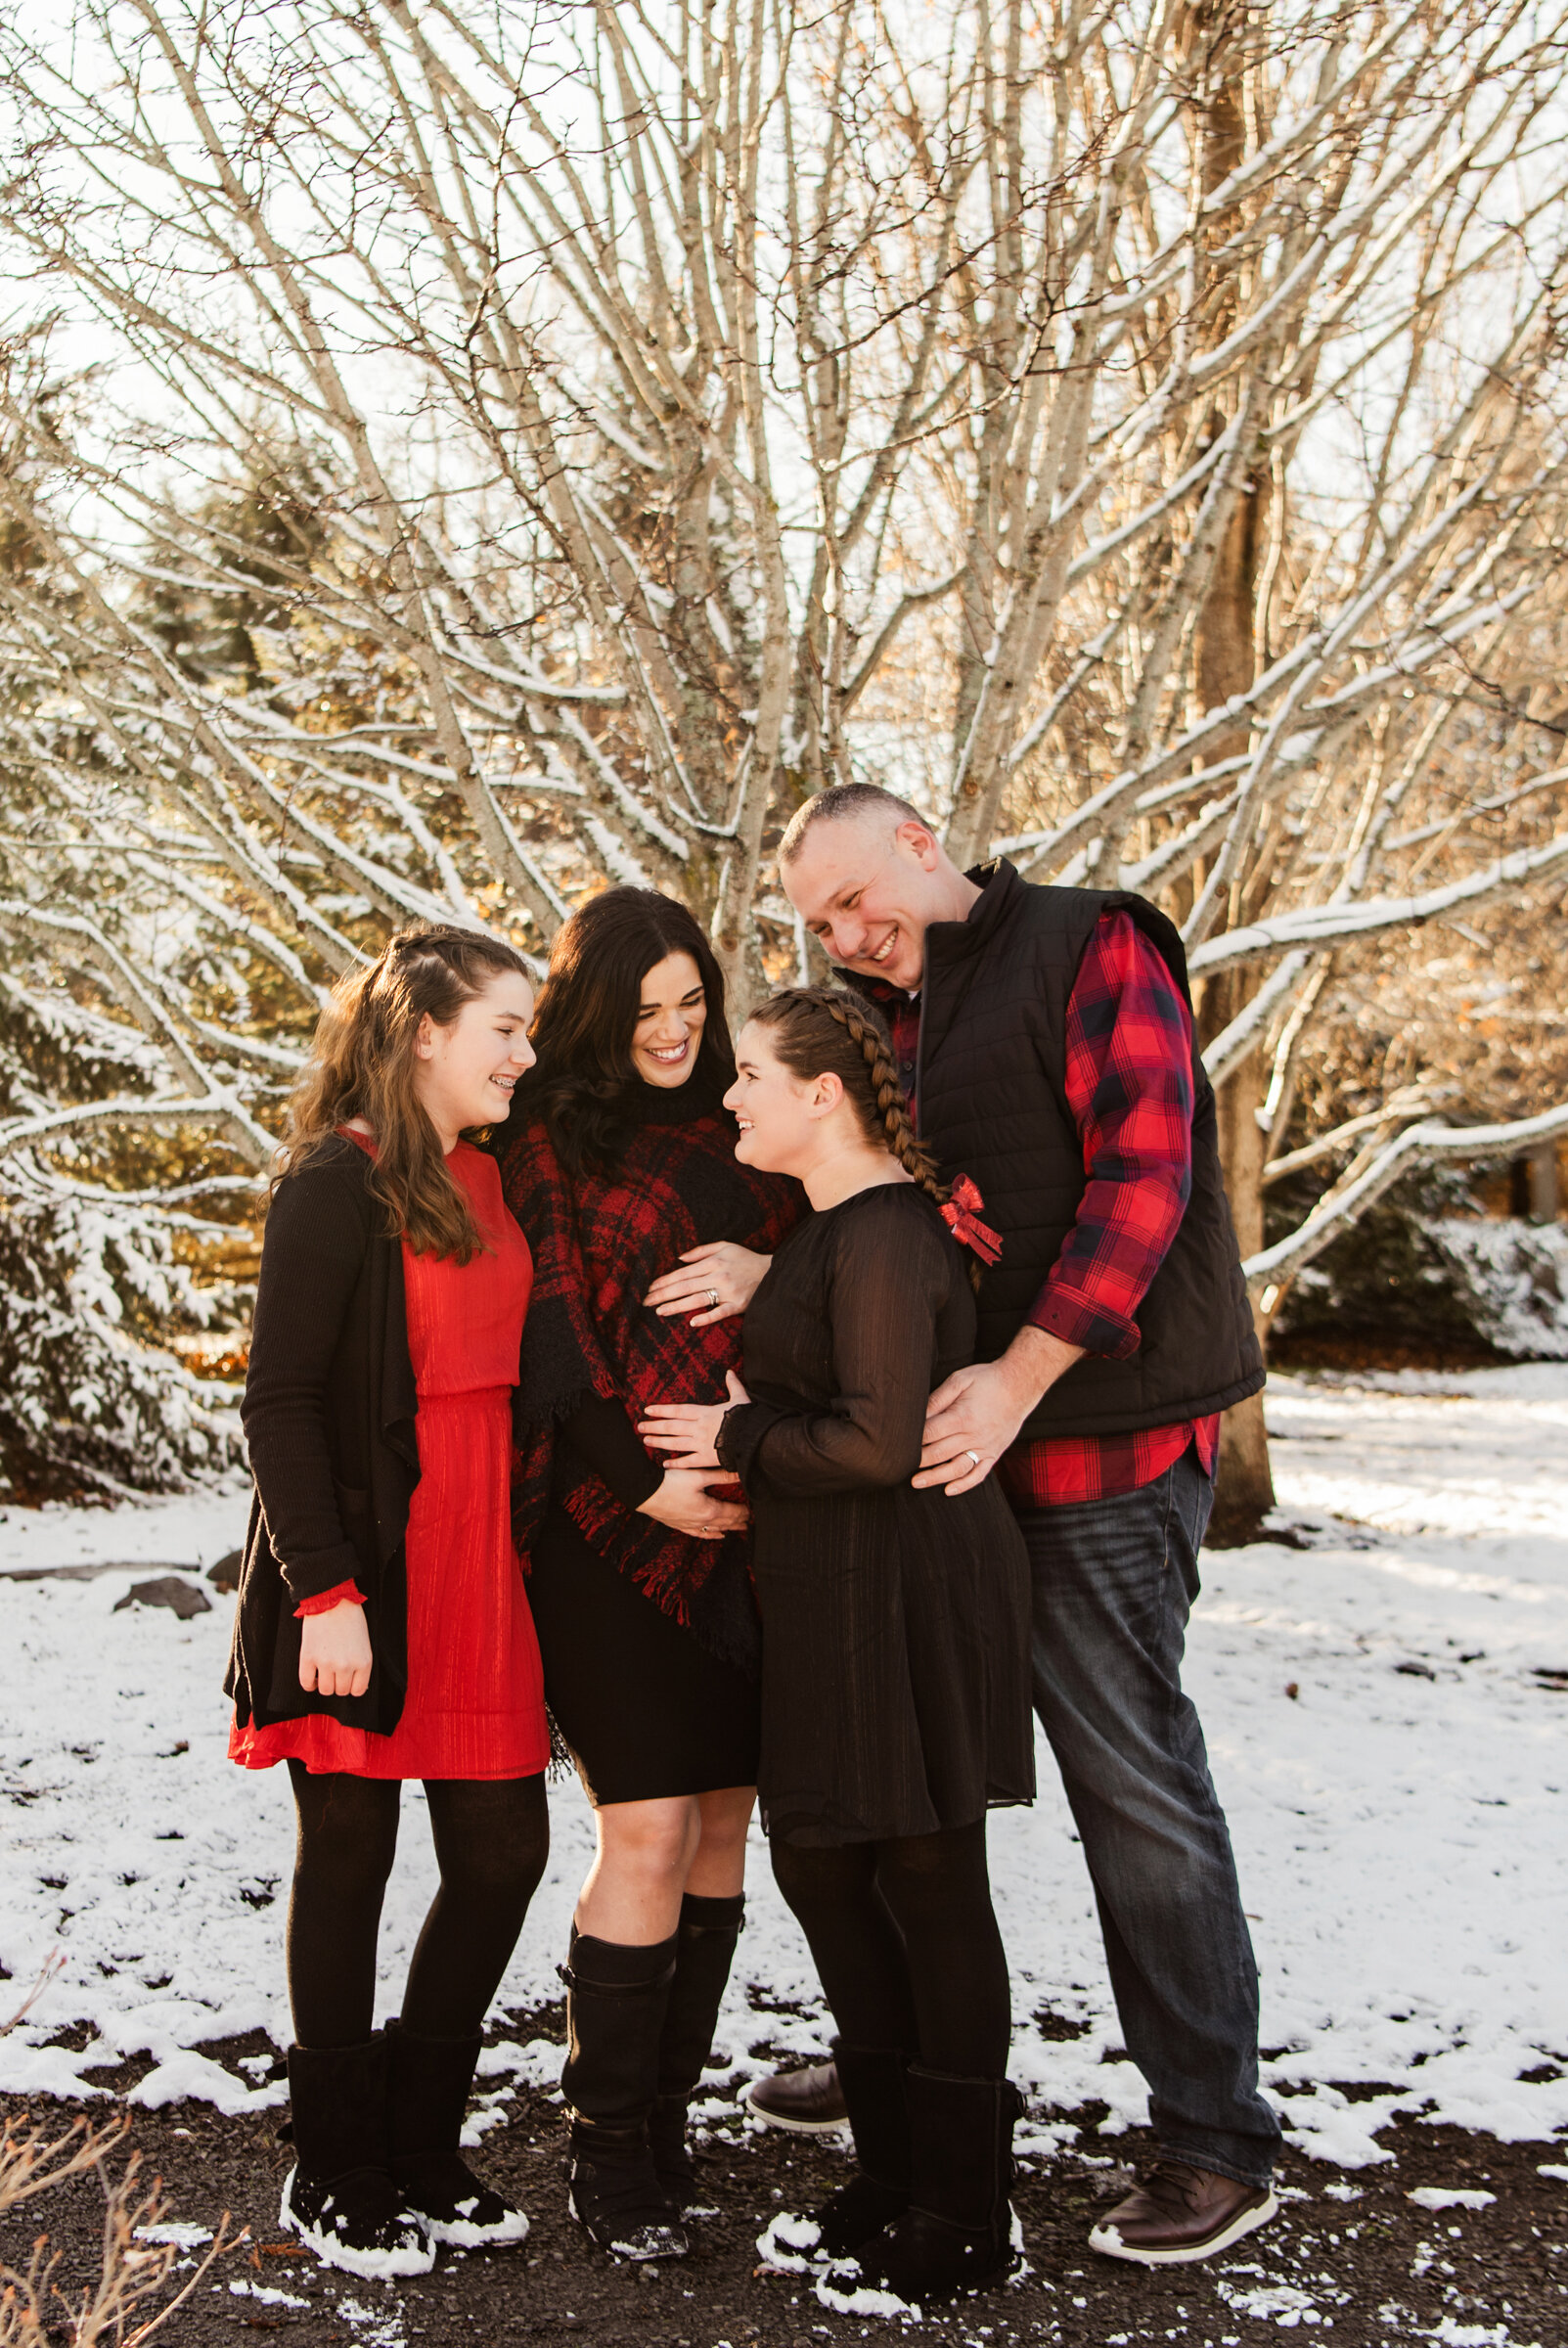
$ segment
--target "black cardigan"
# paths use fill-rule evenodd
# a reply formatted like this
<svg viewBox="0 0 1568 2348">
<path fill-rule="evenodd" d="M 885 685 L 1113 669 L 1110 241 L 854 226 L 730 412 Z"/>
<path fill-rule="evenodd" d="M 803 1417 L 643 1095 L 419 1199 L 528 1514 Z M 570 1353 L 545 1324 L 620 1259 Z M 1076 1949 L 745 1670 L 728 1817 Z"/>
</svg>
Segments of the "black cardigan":
<svg viewBox="0 0 1568 2348">
<path fill-rule="evenodd" d="M 267 1217 L 243 1411 L 255 1488 L 246 1547 L 226 1688 L 243 1727 L 321 1713 L 371 1733 L 389 1735 L 401 1717 L 408 1678 L 405 1537 L 410 1504 L 420 1473 L 416 1429 L 417 1393 L 408 1345 L 401 1240 L 386 1231 L 385 1209 L 369 1190 L 369 1157 L 355 1143 L 336 1136 L 279 1184 Z M 362 1697 L 338 1698 L 306 1692 L 299 1686 L 300 1603 L 352 1578 L 364 1595 L 374 1666 Z"/>
</svg>

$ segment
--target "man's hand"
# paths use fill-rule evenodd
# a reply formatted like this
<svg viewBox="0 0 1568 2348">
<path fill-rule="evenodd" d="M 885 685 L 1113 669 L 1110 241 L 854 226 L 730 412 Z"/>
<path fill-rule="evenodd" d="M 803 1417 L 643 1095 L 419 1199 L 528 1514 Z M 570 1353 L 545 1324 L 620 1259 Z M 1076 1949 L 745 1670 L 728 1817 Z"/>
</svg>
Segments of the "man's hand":
<svg viewBox="0 0 1568 2348">
<path fill-rule="evenodd" d="M 1031 1325 L 1026 1325 L 996 1363 L 972 1365 L 954 1374 L 933 1392 L 928 1403 L 919 1472 L 912 1479 L 917 1489 L 943 1487 L 951 1498 L 976 1488 L 1016 1437 L 1021 1424 L 1045 1393 L 1085 1352 Z"/>
<path fill-rule="evenodd" d="M 368 1688 L 373 1659 L 363 1605 L 345 1599 L 327 1611 L 302 1618 L 299 1683 L 305 1691 L 343 1697 L 363 1695 Z"/>
<path fill-rule="evenodd" d="M 654 1280 L 643 1301 L 663 1318 L 690 1312 L 692 1328 L 703 1328 L 743 1312 L 770 1266 L 772 1257 L 721 1241 L 684 1251 L 678 1267 Z"/>
</svg>

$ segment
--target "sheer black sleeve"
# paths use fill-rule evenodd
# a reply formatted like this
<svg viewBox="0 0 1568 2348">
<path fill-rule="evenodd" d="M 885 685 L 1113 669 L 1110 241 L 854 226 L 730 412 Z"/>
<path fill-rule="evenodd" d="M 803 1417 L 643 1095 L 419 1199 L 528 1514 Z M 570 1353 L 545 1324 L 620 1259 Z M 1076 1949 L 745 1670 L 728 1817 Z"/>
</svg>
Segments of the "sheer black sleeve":
<svg viewBox="0 0 1568 2348">
<path fill-rule="evenodd" d="M 844 1218 L 828 1294 L 836 1394 L 826 1409 L 788 1412 L 760 1400 L 730 1411 L 721 1424 L 719 1458 L 744 1481 L 757 1470 L 782 1492 L 821 1495 L 905 1483 L 918 1469 L 932 1376 L 936 1317 L 952 1280 L 951 1245 L 946 1235 L 905 1212 L 885 1211 Z"/>
<path fill-rule="evenodd" d="M 660 1484 L 665 1469 L 648 1453 L 622 1402 L 594 1394 L 582 1401 L 561 1423 L 560 1434 L 580 1461 L 605 1482 L 624 1509 L 636 1512 Z"/>
</svg>

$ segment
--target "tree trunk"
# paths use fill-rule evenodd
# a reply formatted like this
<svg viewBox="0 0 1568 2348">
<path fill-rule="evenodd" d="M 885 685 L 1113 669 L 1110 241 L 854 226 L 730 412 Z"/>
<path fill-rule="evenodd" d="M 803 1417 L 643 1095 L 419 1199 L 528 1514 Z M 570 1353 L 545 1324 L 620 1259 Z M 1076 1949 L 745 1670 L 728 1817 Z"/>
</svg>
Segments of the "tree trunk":
<svg viewBox="0 0 1568 2348">
<path fill-rule="evenodd" d="M 1195 667 L 1199 706 L 1214 707 L 1251 685 L 1254 659 L 1253 611 L 1261 543 L 1264 496 L 1251 488 L 1239 501 L 1225 539 L 1198 631 Z M 1260 1249 L 1264 1242 L 1263 1177 L 1268 1143 L 1255 1114 L 1262 1103 L 1265 1065 L 1261 1052 L 1254 1052 L 1217 1089 L 1218 1138 L 1223 1173 L 1243 1260 Z M 1235 1547 L 1255 1538 L 1275 1501 L 1262 1394 L 1233 1407 L 1224 1419 L 1214 1511 L 1207 1538 L 1212 1547 Z M 1255 983 L 1240 970 L 1204 987 L 1197 1039 L 1206 1045 L 1243 1009 Z M 1222 745 L 1228 753 L 1246 748 L 1246 733 L 1239 731 Z M 1260 1342 L 1266 1342 L 1267 1323 L 1253 1306 Z"/>
<path fill-rule="evenodd" d="M 1267 529 L 1268 474 L 1249 449 L 1241 488 L 1220 545 L 1195 634 L 1193 681 L 1197 710 L 1216 708 L 1252 686 L 1256 659 L 1256 608 Z M 1191 37 L 1206 51 L 1201 174 L 1206 194 L 1223 183 L 1245 157 L 1245 126 L 1240 100 L 1245 13 L 1227 0 L 1204 0 L 1191 18 Z M 1238 1546 L 1256 1536 L 1275 1500 L 1261 1394 L 1235 1406 L 1224 1416 L 1213 1514 L 1207 1537 L 1211 1547 Z M 1222 1167 L 1243 1259 L 1263 1243 L 1262 1179 L 1266 1144 L 1255 1113 L 1262 1101 L 1262 1061 L 1256 1052 L 1222 1084 L 1216 1097 Z M 1242 1006 L 1252 987 L 1238 971 L 1232 982 L 1205 988 L 1199 1035 L 1206 1044 Z M 1209 755 L 1223 757 L 1246 750 L 1249 731 L 1243 727 L 1218 740 Z M 1234 215 L 1227 214 L 1210 232 L 1221 241 Z M 1218 434 L 1226 421 L 1217 411 L 1210 429 Z M 1222 313 L 1228 326 L 1231 302 L 1222 296 Z"/>
<path fill-rule="evenodd" d="M 1211 1547 L 1234 1547 L 1255 1538 L 1275 1502 L 1262 1394 L 1234 1406 L 1224 1416 L 1215 1504 L 1207 1538 Z M 1263 1177 L 1267 1142 L 1255 1114 L 1261 1101 L 1262 1056 L 1253 1054 L 1226 1080 L 1217 1093 L 1218 1138 L 1224 1175 L 1242 1257 L 1255 1253 L 1264 1244 Z M 1266 1340 L 1266 1327 L 1254 1305 L 1254 1321 L 1262 1343 Z"/>
</svg>

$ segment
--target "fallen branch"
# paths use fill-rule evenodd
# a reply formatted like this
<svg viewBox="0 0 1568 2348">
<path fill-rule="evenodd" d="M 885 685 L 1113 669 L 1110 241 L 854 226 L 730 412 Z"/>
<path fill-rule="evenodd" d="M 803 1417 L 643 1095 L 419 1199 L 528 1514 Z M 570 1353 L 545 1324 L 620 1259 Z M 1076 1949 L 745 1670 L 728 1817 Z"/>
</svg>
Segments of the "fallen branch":
<svg viewBox="0 0 1568 2348">
<path fill-rule="evenodd" d="M 33 1985 L 20 2006 L 5 2022 L 0 2023 L 0 2037 L 7 2035 L 20 2024 L 48 1985 L 64 1969 L 66 1961 L 62 1953 L 56 1948 L 46 1959 Z M 0 2198 L 0 2208 L 5 2205 Z"/>
</svg>

